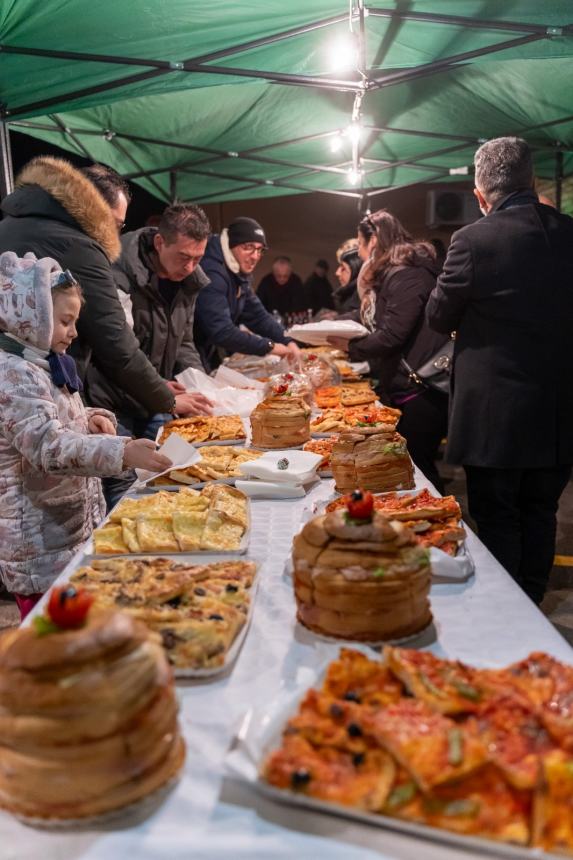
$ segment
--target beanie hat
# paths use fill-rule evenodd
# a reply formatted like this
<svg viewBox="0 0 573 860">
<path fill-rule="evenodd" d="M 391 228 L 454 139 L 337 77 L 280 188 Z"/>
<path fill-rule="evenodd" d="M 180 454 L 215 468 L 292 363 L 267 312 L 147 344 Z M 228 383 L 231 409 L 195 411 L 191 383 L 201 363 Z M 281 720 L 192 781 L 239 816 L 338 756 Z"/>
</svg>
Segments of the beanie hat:
<svg viewBox="0 0 573 860">
<path fill-rule="evenodd" d="M 261 243 L 266 247 L 266 239 L 265 234 L 260 224 L 253 219 L 246 217 L 238 217 L 229 226 L 227 231 L 230 249 L 239 244 L 254 242 Z"/>
</svg>

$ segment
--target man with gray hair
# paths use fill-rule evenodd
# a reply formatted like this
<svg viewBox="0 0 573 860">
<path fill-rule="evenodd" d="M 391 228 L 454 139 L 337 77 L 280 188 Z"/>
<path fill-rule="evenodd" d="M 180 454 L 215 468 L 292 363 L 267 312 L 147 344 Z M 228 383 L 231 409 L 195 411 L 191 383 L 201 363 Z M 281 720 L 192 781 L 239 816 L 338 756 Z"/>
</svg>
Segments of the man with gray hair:
<svg viewBox="0 0 573 860">
<path fill-rule="evenodd" d="M 470 513 L 477 524 L 479 536 L 535 603 L 541 603 L 553 562 L 558 501 L 570 477 L 573 458 L 573 350 L 571 343 L 573 324 L 573 220 L 540 202 L 533 188 L 532 154 L 526 142 L 513 136 L 487 141 L 475 154 L 475 193 L 484 217 L 454 233 L 443 270 L 427 306 L 427 321 L 437 332 L 456 332 L 452 376 L 447 461 L 465 465 Z"/>
</svg>

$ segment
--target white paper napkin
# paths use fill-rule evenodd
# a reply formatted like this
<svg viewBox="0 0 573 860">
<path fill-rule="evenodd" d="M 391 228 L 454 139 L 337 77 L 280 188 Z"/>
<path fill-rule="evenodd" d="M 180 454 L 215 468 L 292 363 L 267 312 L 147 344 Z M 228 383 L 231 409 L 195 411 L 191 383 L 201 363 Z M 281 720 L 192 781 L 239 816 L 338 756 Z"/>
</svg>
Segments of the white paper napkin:
<svg viewBox="0 0 573 860">
<path fill-rule="evenodd" d="M 176 376 L 176 380 L 185 386 L 188 392 L 196 391 L 201 393 L 213 402 L 213 415 L 220 415 L 237 414 L 244 418 L 248 417 L 263 397 L 263 389 L 247 390 L 243 388 L 235 387 L 221 381 L 221 379 L 211 378 L 201 371 L 192 368 L 188 368 Z M 252 382 L 241 374 L 236 374 L 248 382 Z"/>
<path fill-rule="evenodd" d="M 193 445 L 189 443 L 176 433 L 172 433 L 167 439 L 165 443 L 159 448 L 157 452 L 167 457 L 172 461 L 172 465 L 167 469 L 162 472 L 156 473 L 139 469 L 135 469 L 138 480 L 133 486 L 135 487 L 144 485 L 150 480 L 168 473 L 173 470 L 186 468 L 201 459 L 201 455 Z"/>
<path fill-rule="evenodd" d="M 246 477 L 283 484 L 298 485 L 306 483 L 316 477 L 316 469 L 323 459 L 321 455 L 299 450 L 268 451 L 258 459 L 245 462 L 239 465 L 239 470 Z M 278 464 L 284 460 L 288 461 L 287 469 L 279 469 Z"/>
<path fill-rule="evenodd" d="M 315 478 L 304 484 L 294 484 L 282 483 L 258 480 L 245 480 L 237 479 L 234 486 L 251 498 L 280 499 L 303 498 L 310 490 L 321 479 Z"/>
</svg>

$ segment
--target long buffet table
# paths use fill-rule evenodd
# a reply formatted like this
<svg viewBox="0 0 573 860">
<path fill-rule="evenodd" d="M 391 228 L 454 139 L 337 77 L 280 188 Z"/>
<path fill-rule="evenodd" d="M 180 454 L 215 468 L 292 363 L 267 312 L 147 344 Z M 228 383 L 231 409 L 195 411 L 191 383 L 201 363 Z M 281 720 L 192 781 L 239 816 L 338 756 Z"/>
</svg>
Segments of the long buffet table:
<svg viewBox="0 0 573 860">
<path fill-rule="evenodd" d="M 301 810 L 268 800 L 230 775 L 224 760 L 247 708 L 262 709 L 287 690 L 311 685 L 313 671 L 337 655 L 340 646 L 314 636 L 296 623 L 292 586 L 285 565 L 290 553 L 292 538 L 315 504 L 333 497 L 333 480 L 322 480 L 304 500 L 252 501 L 252 530 L 248 556 L 260 564 L 259 587 L 251 627 L 239 657 L 226 675 L 207 681 L 178 683 L 182 725 L 188 748 L 183 778 L 161 806 L 149 819 L 79 832 L 48 832 L 25 827 L 6 814 L 0 812 L 0 859 L 103 860 L 197 858 L 235 858 L 275 860 L 293 858 L 420 860 L 447 860 L 485 856 L 474 851 L 414 837 L 312 811 Z M 435 625 L 414 645 L 431 649 L 437 655 L 464 660 L 477 665 L 500 666 L 526 656 L 531 650 L 543 650 L 569 663 L 573 662 L 572 649 L 497 563 L 474 534 L 469 533 L 468 548 L 475 562 L 476 574 L 464 582 L 432 585 L 431 599 Z M 417 472 L 417 488 L 431 485 Z"/>
</svg>

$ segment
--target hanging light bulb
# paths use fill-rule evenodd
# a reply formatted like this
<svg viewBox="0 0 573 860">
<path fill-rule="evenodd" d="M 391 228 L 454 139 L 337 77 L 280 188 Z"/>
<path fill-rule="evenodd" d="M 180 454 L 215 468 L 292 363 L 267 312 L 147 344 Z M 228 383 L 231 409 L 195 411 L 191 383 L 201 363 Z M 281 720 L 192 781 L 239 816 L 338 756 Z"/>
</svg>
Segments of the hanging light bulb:
<svg viewBox="0 0 573 860">
<path fill-rule="evenodd" d="M 328 50 L 328 64 L 331 71 L 336 72 L 350 70 L 356 68 L 357 60 L 356 42 L 352 35 L 348 34 L 340 37 L 329 45 Z"/>
<path fill-rule="evenodd" d="M 363 130 L 363 129 L 359 121 L 353 121 L 350 125 L 346 130 L 346 134 L 352 143 L 359 143 Z"/>
<path fill-rule="evenodd" d="M 354 167 L 348 170 L 348 180 L 351 185 L 356 186 L 360 181 L 362 177 L 363 173 L 360 169 Z"/>
<path fill-rule="evenodd" d="M 343 143 L 341 135 L 339 131 L 330 141 L 330 148 L 333 153 L 336 153 L 340 151 Z"/>
</svg>

